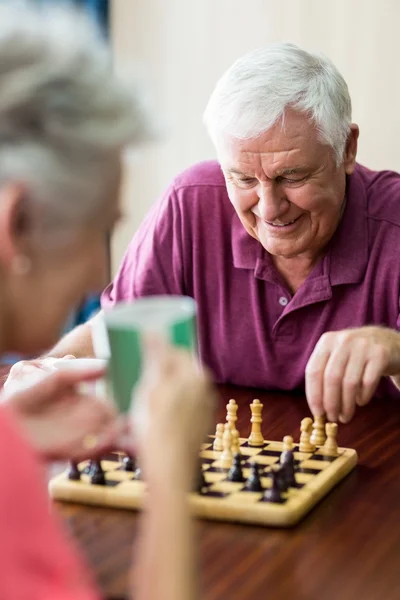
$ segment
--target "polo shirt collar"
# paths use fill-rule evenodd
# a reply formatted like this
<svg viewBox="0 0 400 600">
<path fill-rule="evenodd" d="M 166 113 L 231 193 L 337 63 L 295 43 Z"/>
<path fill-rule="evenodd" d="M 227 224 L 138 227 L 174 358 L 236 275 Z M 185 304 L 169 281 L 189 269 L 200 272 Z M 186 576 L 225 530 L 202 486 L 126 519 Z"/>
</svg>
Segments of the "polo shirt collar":
<svg viewBox="0 0 400 600">
<path fill-rule="evenodd" d="M 356 283 L 362 280 L 368 264 L 368 235 L 367 212 L 367 197 L 366 190 L 358 167 L 355 172 L 347 178 L 346 192 L 347 202 L 341 221 L 335 233 L 328 246 L 328 250 L 325 260 L 329 261 L 327 270 L 330 276 L 331 285 L 349 284 Z"/>
<path fill-rule="evenodd" d="M 367 198 L 366 192 L 358 166 L 357 165 L 354 173 L 347 177 L 346 190 L 346 204 L 341 220 L 335 233 L 328 245 L 326 255 L 314 268 L 308 279 L 324 274 L 328 278 L 331 285 L 350 284 L 359 282 L 363 278 L 368 262 Z M 254 270 L 257 277 L 275 283 L 279 281 L 279 277 L 269 253 L 265 251 L 260 243 L 248 234 L 235 213 L 232 220 L 232 242 L 233 264 L 237 268 Z"/>
</svg>

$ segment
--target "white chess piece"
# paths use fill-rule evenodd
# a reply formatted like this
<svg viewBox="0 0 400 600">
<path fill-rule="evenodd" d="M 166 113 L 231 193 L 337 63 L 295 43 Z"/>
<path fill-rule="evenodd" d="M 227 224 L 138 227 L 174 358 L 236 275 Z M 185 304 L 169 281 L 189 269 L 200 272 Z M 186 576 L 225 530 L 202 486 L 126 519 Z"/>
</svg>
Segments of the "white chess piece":
<svg viewBox="0 0 400 600">
<path fill-rule="evenodd" d="M 216 427 L 215 439 L 213 445 L 213 450 L 216 451 L 221 452 L 223 449 L 223 440 L 224 426 L 222 423 L 218 423 Z"/>
<path fill-rule="evenodd" d="M 221 455 L 220 462 L 222 468 L 230 468 L 232 464 L 233 455 L 232 450 L 232 435 L 228 424 L 226 424 L 223 436 L 223 450 Z"/>
</svg>

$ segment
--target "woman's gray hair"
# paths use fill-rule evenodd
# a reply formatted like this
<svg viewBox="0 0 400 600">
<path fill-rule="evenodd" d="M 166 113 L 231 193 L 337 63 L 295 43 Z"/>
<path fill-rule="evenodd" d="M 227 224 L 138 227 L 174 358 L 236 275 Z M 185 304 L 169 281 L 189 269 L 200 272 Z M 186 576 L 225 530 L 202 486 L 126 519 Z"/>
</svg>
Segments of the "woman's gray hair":
<svg viewBox="0 0 400 600">
<path fill-rule="evenodd" d="M 251 52 L 238 60 L 230 67 L 218 82 L 205 110 L 204 121 L 214 143 L 218 142 L 218 134 L 226 133 L 240 139 L 248 139 L 257 136 L 266 131 L 284 116 L 285 109 L 290 108 L 309 114 L 319 131 L 321 141 L 333 147 L 338 165 L 342 162 L 351 121 L 351 102 L 346 82 L 332 62 L 323 56 L 309 53 L 292 44 L 286 43 L 277 43 Z"/>
<path fill-rule="evenodd" d="M 10 181 L 19 182 L 27 191 L 27 199 L 45 208 L 45 213 L 52 226 L 71 227 L 89 220 L 101 211 L 110 182 L 115 175 L 117 160 L 125 146 L 146 139 L 149 131 L 145 105 L 137 90 L 124 84 L 113 74 L 111 58 L 106 44 L 95 25 L 79 11 L 65 8 L 52 9 L 47 6 L 39 10 L 24 2 L 0 7 L 0 185 Z"/>
</svg>

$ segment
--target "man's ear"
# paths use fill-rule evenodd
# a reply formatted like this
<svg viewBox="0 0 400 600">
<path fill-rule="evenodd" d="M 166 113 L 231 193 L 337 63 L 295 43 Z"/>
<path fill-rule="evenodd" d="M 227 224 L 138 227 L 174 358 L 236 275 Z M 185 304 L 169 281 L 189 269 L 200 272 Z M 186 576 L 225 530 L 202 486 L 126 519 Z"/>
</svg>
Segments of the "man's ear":
<svg viewBox="0 0 400 600">
<path fill-rule="evenodd" d="M 359 129 L 356 124 L 350 124 L 350 131 L 347 139 L 343 164 L 344 162 L 345 171 L 347 175 L 351 175 L 353 173 L 356 163 L 356 158 L 358 145 Z"/>
<path fill-rule="evenodd" d="M 0 265 L 4 268 L 10 268 L 17 257 L 26 255 L 27 249 L 26 244 L 29 233 L 29 217 L 27 209 L 26 199 L 24 186 L 17 183 L 7 183 L 0 187 Z"/>
</svg>

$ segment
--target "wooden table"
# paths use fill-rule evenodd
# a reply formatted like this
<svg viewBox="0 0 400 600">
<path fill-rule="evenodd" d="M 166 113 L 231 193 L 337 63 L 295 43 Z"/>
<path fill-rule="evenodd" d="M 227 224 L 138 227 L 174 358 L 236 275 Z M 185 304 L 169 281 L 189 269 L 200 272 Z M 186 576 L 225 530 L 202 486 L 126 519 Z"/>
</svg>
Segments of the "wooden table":
<svg viewBox="0 0 400 600">
<path fill-rule="evenodd" d="M 400 600 L 400 403 L 391 401 L 375 401 L 359 411 L 351 424 L 339 427 L 339 445 L 354 448 L 359 452 L 359 466 L 294 529 L 282 530 L 200 521 L 198 526 L 202 593 L 203 600 Z M 132 543 L 138 533 L 138 515 L 127 511 L 93 508 L 57 503 L 58 508 L 93 568 L 104 595 L 109 599 L 125 599 L 132 552 Z M 250 429 L 248 404 L 257 396 L 264 404 L 263 434 L 268 439 L 280 439 L 288 433 L 298 440 L 300 420 L 309 413 L 304 398 L 225 386 L 220 388 L 221 400 L 215 421 L 225 420 L 225 403 L 232 397 L 239 403 L 238 428 L 242 436 L 248 436 Z"/>
</svg>

